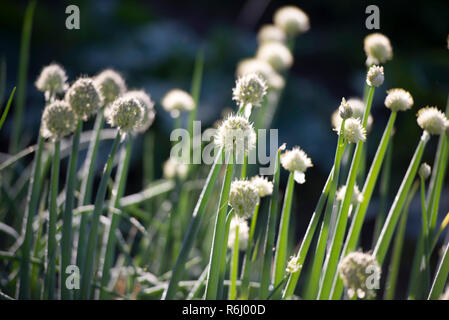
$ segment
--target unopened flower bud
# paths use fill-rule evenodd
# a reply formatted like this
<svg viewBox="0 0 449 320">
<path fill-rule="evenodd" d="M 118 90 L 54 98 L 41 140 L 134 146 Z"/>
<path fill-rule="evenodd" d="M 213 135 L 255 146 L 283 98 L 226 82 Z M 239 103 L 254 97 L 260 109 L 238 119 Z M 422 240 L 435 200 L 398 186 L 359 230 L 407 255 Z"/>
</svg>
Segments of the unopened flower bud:
<svg viewBox="0 0 449 320">
<path fill-rule="evenodd" d="M 421 179 L 425 180 L 430 176 L 431 172 L 431 168 L 426 162 L 422 163 L 419 169 L 419 172 L 418 172 Z"/>
<path fill-rule="evenodd" d="M 352 117 L 353 113 L 351 105 L 348 103 L 347 102 L 345 98 L 342 98 L 341 105 L 340 103 L 339 110 L 339 114 L 342 119 L 347 119 Z"/>
</svg>

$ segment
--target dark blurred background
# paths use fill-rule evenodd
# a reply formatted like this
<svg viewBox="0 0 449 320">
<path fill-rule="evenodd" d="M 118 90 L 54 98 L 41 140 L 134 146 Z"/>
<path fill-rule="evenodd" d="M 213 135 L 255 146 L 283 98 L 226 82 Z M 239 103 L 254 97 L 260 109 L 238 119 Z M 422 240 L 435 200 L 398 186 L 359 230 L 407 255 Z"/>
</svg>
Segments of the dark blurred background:
<svg viewBox="0 0 449 320">
<path fill-rule="evenodd" d="M 94 75 L 106 67 L 114 68 L 123 74 L 130 88 L 144 88 L 158 102 L 166 91 L 176 86 L 189 91 L 195 57 L 200 47 L 205 49 L 204 75 L 199 108 L 204 129 L 217 120 L 225 107 L 235 107 L 231 99 L 235 78 L 235 69 L 239 60 L 253 56 L 257 48 L 256 35 L 260 26 L 272 22 L 272 16 L 276 9 L 287 4 L 297 5 L 310 16 L 311 30 L 296 40 L 294 67 L 289 75 L 286 89 L 272 127 L 279 129 L 279 142 L 301 146 L 313 160 L 315 166 L 307 172 L 307 184 L 296 187 L 297 197 L 295 215 L 299 223 L 298 235 L 303 233 L 331 166 L 335 150 L 336 136 L 331 127 L 330 117 L 342 98 L 362 95 L 366 70 L 362 39 L 372 31 L 365 28 L 365 7 L 375 3 L 380 9 L 380 32 L 388 36 L 393 46 L 394 58 L 385 65 L 386 83 L 376 91 L 373 105 L 374 127 L 368 142 L 368 160 L 372 159 L 389 114 L 383 103 L 388 88 L 401 87 L 411 92 L 416 102 L 413 110 L 399 115 L 396 124 L 393 157 L 393 173 L 390 184 L 390 203 L 397 190 L 422 132 L 416 124 L 416 110 L 426 105 L 436 105 L 444 111 L 449 91 L 449 53 L 446 41 L 449 31 L 449 0 L 409 1 L 280 1 L 270 0 L 212 1 L 208 0 L 188 1 L 159 0 L 141 1 L 96 0 L 92 1 L 38 1 L 33 24 L 23 140 L 28 144 L 34 143 L 43 106 L 43 97 L 34 87 L 33 83 L 43 66 L 56 61 L 65 67 L 71 81 L 83 74 Z M 7 93 L 16 84 L 18 58 L 23 17 L 27 1 L 2 0 L 0 7 L 0 54 L 7 59 Z M 157 103 L 157 119 L 153 128 L 157 137 L 156 160 L 156 175 L 161 176 L 160 164 L 169 156 L 169 134 L 172 127 L 171 119 Z M 81 14 L 81 30 L 66 30 L 65 25 L 65 7 L 70 4 L 78 4 Z M 417 197 L 412 205 L 407 238 L 413 249 L 413 240 L 420 227 L 420 205 Z M 142 157 L 138 148 L 134 153 L 135 169 L 131 174 L 128 193 L 139 190 Z M 368 215 L 367 229 L 362 244 L 366 249 L 370 248 L 372 221 L 377 212 L 378 191 L 375 191 Z M 7 152 L 12 123 L 11 113 L 0 134 L 0 152 Z M 433 138 L 427 149 L 423 160 L 432 165 L 437 139 Z M 442 193 L 440 217 L 449 210 L 448 183 Z M 139 184 L 133 185 L 133 176 Z"/>
</svg>

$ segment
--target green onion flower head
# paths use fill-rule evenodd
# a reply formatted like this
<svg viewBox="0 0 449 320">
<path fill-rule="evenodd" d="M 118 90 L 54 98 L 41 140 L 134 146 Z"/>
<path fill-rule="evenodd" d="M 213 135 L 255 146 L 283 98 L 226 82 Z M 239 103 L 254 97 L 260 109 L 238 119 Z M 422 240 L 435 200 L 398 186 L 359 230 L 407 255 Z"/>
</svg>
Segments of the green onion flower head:
<svg viewBox="0 0 449 320">
<path fill-rule="evenodd" d="M 285 33 L 291 37 L 298 35 L 307 31 L 310 29 L 310 24 L 308 15 L 304 11 L 297 7 L 293 6 L 285 6 L 278 9 L 275 13 L 273 19 L 275 25 L 282 29 Z"/>
<path fill-rule="evenodd" d="M 246 154 L 255 147 L 256 141 L 256 134 L 252 124 L 248 121 L 245 117 L 237 115 L 232 115 L 225 119 L 218 128 L 214 140 L 216 146 L 224 148 L 228 152 L 234 152 L 237 154 Z"/>
<path fill-rule="evenodd" d="M 49 138 L 55 141 L 70 134 L 74 132 L 77 126 L 77 119 L 75 114 L 70 106 L 67 102 L 60 100 L 56 100 L 45 107 L 42 117 L 41 133 L 44 138 Z"/>
<path fill-rule="evenodd" d="M 128 96 L 124 96 L 115 100 L 111 106 L 111 107 L 106 109 L 105 117 L 107 122 L 113 127 L 117 127 L 122 133 L 128 133 L 137 130 L 141 125 L 144 113 L 144 109 L 141 104 L 139 100 L 133 97 Z"/>
<path fill-rule="evenodd" d="M 354 187 L 351 200 L 351 204 L 354 206 L 358 205 L 359 204 L 363 201 L 363 195 L 358 186 L 356 185 L 354 185 Z M 336 199 L 339 201 L 343 201 L 345 196 L 346 190 L 346 185 L 342 186 L 337 190 L 336 196 Z"/>
<path fill-rule="evenodd" d="M 259 197 L 264 197 L 272 194 L 273 190 L 273 183 L 270 181 L 265 177 L 258 176 L 254 176 L 250 181 L 256 187 Z"/>
<path fill-rule="evenodd" d="M 283 77 L 266 61 L 258 58 L 248 58 L 239 62 L 237 69 L 237 76 L 241 77 L 249 74 L 256 73 L 262 76 L 266 81 L 269 88 L 278 90 L 283 88 L 285 85 L 285 81 Z"/>
<path fill-rule="evenodd" d="M 339 110 L 339 115 L 341 119 L 347 119 L 352 117 L 353 113 L 351 105 L 348 103 L 347 102 L 345 98 L 342 98 L 342 100 L 338 110 Z"/>
<path fill-rule="evenodd" d="M 419 110 L 417 116 L 417 122 L 420 127 L 424 130 L 431 134 L 436 135 L 444 134 L 446 129 L 449 124 L 445 114 L 435 107 L 426 107 Z"/>
<path fill-rule="evenodd" d="M 378 87 L 382 85 L 384 81 L 384 68 L 381 66 L 372 65 L 369 69 L 367 73 L 366 82 L 369 86 L 374 87 Z"/>
<path fill-rule="evenodd" d="M 387 96 L 385 99 L 385 106 L 390 109 L 394 112 L 401 111 L 405 111 L 409 109 L 413 106 L 414 102 L 412 95 L 407 91 L 403 89 L 398 88 L 394 88 L 387 91 Z"/>
<path fill-rule="evenodd" d="M 143 108 L 144 112 L 142 120 L 140 126 L 135 130 L 139 133 L 144 133 L 152 124 L 154 120 L 156 113 L 154 107 L 154 103 L 149 95 L 145 91 L 141 90 L 136 90 L 134 91 L 129 91 L 124 95 L 127 97 L 133 97 L 137 99 L 141 104 Z"/>
<path fill-rule="evenodd" d="M 389 39 L 385 35 L 378 33 L 374 33 L 365 37 L 364 42 L 364 48 L 367 58 L 366 64 L 369 66 L 373 64 L 382 64 L 392 59 L 393 55 L 392 47 Z"/>
<path fill-rule="evenodd" d="M 239 250 L 246 250 L 248 242 L 249 234 L 249 228 L 248 224 L 246 220 L 236 215 L 231 219 L 227 245 L 229 249 L 230 248 L 233 248 L 236 239 L 236 235 L 237 227 L 238 225 L 238 232 Z"/>
<path fill-rule="evenodd" d="M 277 72 L 281 72 L 291 67 L 293 63 L 293 57 L 289 49 L 284 44 L 277 42 L 270 42 L 264 43 L 258 49 L 255 57 L 264 60 L 270 64 Z"/>
<path fill-rule="evenodd" d="M 111 69 L 107 69 L 98 74 L 94 79 L 95 83 L 99 89 L 102 95 L 104 105 L 107 106 L 112 103 L 115 99 L 124 94 L 126 90 L 126 86 L 125 82 L 120 74 L 115 71 Z"/>
<path fill-rule="evenodd" d="M 67 80 L 67 76 L 65 71 L 60 65 L 53 63 L 43 68 L 38 78 L 35 83 L 36 88 L 41 91 L 50 93 L 55 94 L 64 92 L 68 88 Z"/>
<path fill-rule="evenodd" d="M 173 118 L 179 117 L 181 111 L 190 111 L 194 109 L 195 104 L 193 99 L 190 94 L 185 91 L 178 89 L 173 89 L 167 93 L 163 98 L 161 103 L 164 109 L 170 113 Z"/>
<path fill-rule="evenodd" d="M 265 81 L 262 76 L 256 73 L 251 73 L 253 74 L 248 74 L 241 77 L 236 81 L 236 85 L 233 89 L 233 100 L 236 100 L 239 106 L 245 106 L 249 104 L 252 106 L 260 106 L 263 99 L 267 92 L 267 85 Z"/>
<path fill-rule="evenodd" d="M 70 105 L 77 116 L 79 118 L 85 121 L 91 116 L 97 112 L 103 104 L 102 96 L 97 86 L 91 78 L 80 78 L 69 88 L 65 95 L 65 99 Z"/>
<path fill-rule="evenodd" d="M 299 265 L 298 262 L 298 257 L 296 256 L 291 256 L 287 264 L 286 271 L 286 272 L 292 274 L 290 273 L 295 273 L 299 271 L 301 269 L 302 265 Z"/>
<path fill-rule="evenodd" d="M 305 173 L 308 168 L 313 166 L 311 159 L 307 155 L 303 150 L 298 147 L 294 147 L 293 149 L 289 150 L 282 154 L 280 160 L 282 165 L 287 171 L 294 172 L 294 178 L 297 183 L 302 184 L 305 182 Z"/>
<path fill-rule="evenodd" d="M 343 134 L 344 138 L 345 139 L 350 143 L 357 143 L 360 141 L 365 141 L 366 139 L 366 131 L 361 122 L 358 118 L 350 118 L 345 121 Z M 337 133 L 340 134 L 339 130 Z"/>
<path fill-rule="evenodd" d="M 229 204 L 234 210 L 237 215 L 242 218 L 249 218 L 253 215 L 256 205 L 261 201 L 256 188 L 249 180 L 236 180 L 231 183 L 229 198 Z"/>
<path fill-rule="evenodd" d="M 366 108 L 365 104 L 361 99 L 357 98 L 351 98 L 346 101 L 346 103 L 351 107 L 352 113 L 352 118 L 355 118 L 360 120 L 361 121 L 363 120 L 364 112 Z M 331 119 L 334 130 L 338 132 L 340 129 L 342 119 L 340 113 L 340 109 L 339 107 L 332 115 Z M 367 125 L 367 131 L 370 131 L 372 127 L 373 122 L 373 118 L 371 114 L 368 116 Z"/>
<path fill-rule="evenodd" d="M 261 27 L 257 35 L 257 39 L 259 44 L 261 44 L 267 42 L 278 42 L 285 43 L 286 39 L 286 35 L 284 31 L 280 28 L 277 26 L 270 24 L 268 24 Z"/>
</svg>

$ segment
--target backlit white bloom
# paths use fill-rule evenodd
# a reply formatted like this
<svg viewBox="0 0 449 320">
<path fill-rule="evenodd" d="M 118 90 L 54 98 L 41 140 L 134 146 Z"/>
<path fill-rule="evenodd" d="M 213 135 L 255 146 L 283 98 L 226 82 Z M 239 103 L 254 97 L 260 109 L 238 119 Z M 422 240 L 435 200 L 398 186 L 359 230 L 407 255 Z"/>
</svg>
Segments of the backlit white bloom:
<svg viewBox="0 0 449 320">
<path fill-rule="evenodd" d="M 170 112 L 171 116 L 175 118 L 179 116 L 181 111 L 190 111 L 194 109 L 195 104 L 193 99 L 190 94 L 185 91 L 178 89 L 173 89 L 167 93 L 163 98 L 161 103 L 163 107 L 166 111 Z"/>
<path fill-rule="evenodd" d="M 183 179 L 187 176 L 188 170 L 188 165 L 183 163 L 176 158 L 170 157 L 163 165 L 163 176 L 167 179 L 173 179 L 176 177 Z"/>
<path fill-rule="evenodd" d="M 305 173 L 308 168 L 313 166 L 311 159 L 307 155 L 303 150 L 298 147 L 294 147 L 292 150 L 288 150 L 282 154 L 280 160 L 283 168 L 290 172 L 294 172 L 294 178 L 297 183 L 302 184 L 305 182 Z"/>
<path fill-rule="evenodd" d="M 231 185 L 228 202 L 238 216 L 243 218 L 247 218 L 251 217 L 254 213 L 255 207 L 259 203 L 260 199 L 258 192 L 256 188 L 250 181 L 246 180 L 236 180 L 231 183 Z"/>
<path fill-rule="evenodd" d="M 67 76 L 65 70 L 59 65 L 53 63 L 43 68 L 38 78 L 35 83 L 37 89 L 44 92 L 48 92 L 52 94 L 61 93 L 65 91 L 68 87 L 67 80 Z"/>
<path fill-rule="evenodd" d="M 290 273 L 295 273 L 299 271 L 301 269 L 302 265 L 299 265 L 298 262 L 298 257 L 296 256 L 291 256 L 290 259 L 287 264 L 286 271 L 286 272 L 292 274 Z"/>
<path fill-rule="evenodd" d="M 293 57 L 290 51 L 284 44 L 277 42 L 268 42 L 270 43 L 265 43 L 261 45 L 257 51 L 256 56 L 258 58 L 267 61 L 276 71 L 280 72 L 285 70 L 291 67 L 293 63 Z"/>
<path fill-rule="evenodd" d="M 381 269 L 377 261 L 371 254 L 360 252 L 350 252 L 340 263 L 338 269 L 341 278 L 347 290 L 349 297 L 352 298 L 355 294 L 358 298 L 362 299 L 375 296 L 375 293 L 374 289 L 380 288 L 372 282 L 380 280 Z"/>
<path fill-rule="evenodd" d="M 366 139 L 366 131 L 363 127 L 363 126 L 361 122 L 358 118 L 350 118 L 345 121 L 344 128 L 343 137 L 350 143 L 357 143 L 360 141 L 365 141 Z M 340 134 L 339 130 L 337 133 Z"/>
<path fill-rule="evenodd" d="M 237 67 L 237 76 L 240 77 L 248 74 L 255 73 L 260 74 L 267 82 L 268 87 L 275 89 L 281 89 L 285 86 L 285 82 L 282 76 L 278 74 L 270 64 L 266 61 L 261 59 L 255 58 L 248 58 L 240 61 Z"/>
<path fill-rule="evenodd" d="M 113 102 L 117 98 L 123 94 L 124 94 L 126 90 L 126 86 L 125 82 L 120 74 L 115 71 L 111 69 L 107 69 L 98 74 L 94 79 L 95 83 L 99 89 L 102 95 L 104 105 L 106 106 Z"/>
<path fill-rule="evenodd" d="M 275 25 L 282 29 L 288 35 L 292 37 L 305 32 L 309 30 L 310 26 L 309 19 L 306 13 L 297 7 L 293 6 L 284 6 L 276 11 L 273 18 Z"/>
<path fill-rule="evenodd" d="M 256 187 L 258 194 L 260 197 L 264 197 L 272 194 L 273 190 L 273 183 L 270 181 L 265 177 L 258 176 L 254 176 L 251 180 L 251 183 Z"/>
<path fill-rule="evenodd" d="M 257 38 L 257 39 L 260 45 L 261 44 L 265 42 L 282 42 L 282 43 L 286 41 L 286 35 L 284 31 L 278 27 L 274 25 L 268 24 L 270 25 L 265 25 L 261 27 L 258 33 Z"/>
<path fill-rule="evenodd" d="M 384 35 L 379 33 L 374 33 L 365 37 L 364 42 L 364 49 L 367 56 L 367 65 L 374 64 L 381 64 L 392 59 L 393 55 L 392 47 L 390 42 L 388 38 Z"/>
<path fill-rule="evenodd" d="M 421 178 L 425 180 L 430 176 L 431 172 L 431 168 L 426 162 L 422 163 L 419 169 L 418 173 L 420 177 Z"/>
<path fill-rule="evenodd" d="M 133 91 L 129 91 L 124 95 L 127 97 L 133 97 L 137 99 L 141 104 L 144 110 L 143 117 L 140 126 L 136 130 L 137 132 L 142 133 L 146 131 L 152 124 L 154 120 L 156 113 L 154 107 L 154 103 L 146 92 L 142 90 L 135 90 Z"/>
<path fill-rule="evenodd" d="M 144 109 L 141 104 L 139 100 L 134 97 L 130 96 L 124 96 L 115 100 L 110 107 L 106 109 L 105 114 L 106 121 L 113 127 L 117 127 L 122 133 L 126 133 L 134 131 L 138 129 L 141 125 L 144 113 Z"/>
<path fill-rule="evenodd" d="M 41 135 L 45 138 L 50 138 L 55 141 L 74 132 L 77 126 L 77 119 L 75 114 L 70 106 L 66 101 L 56 100 L 45 107 L 42 117 Z"/>
<path fill-rule="evenodd" d="M 361 121 L 363 120 L 364 112 L 366 107 L 364 102 L 361 99 L 357 98 L 351 98 L 346 101 L 347 104 L 351 106 L 352 114 L 352 118 L 355 118 L 360 120 Z M 340 115 L 340 111 L 338 108 L 332 115 L 332 124 L 335 130 L 339 131 L 341 124 L 342 119 Z M 367 126 L 367 131 L 370 131 L 372 127 L 373 119 L 371 113 L 368 117 Z"/>
<path fill-rule="evenodd" d="M 228 152 L 234 152 L 237 154 L 241 154 L 246 153 L 254 148 L 256 143 L 256 134 L 252 124 L 248 121 L 245 117 L 236 115 L 231 115 L 221 123 L 217 130 L 214 140 L 215 144 L 219 147 L 224 148 Z"/>
<path fill-rule="evenodd" d="M 227 245 L 229 249 L 230 248 L 233 248 L 236 240 L 237 228 L 238 226 L 238 232 L 239 250 L 243 251 L 246 250 L 248 243 L 249 233 L 249 229 L 248 224 L 245 219 L 242 218 L 236 215 L 231 219 Z"/>
<path fill-rule="evenodd" d="M 233 100 L 237 101 L 240 107 L 248 105 L 255 106 L 260 106 L 263 99 L 267 92 L 267 86 L 265 81 L 261 75 L 254 73 L 240 77 L 236 82 L 236 86 L 233 89 Z"/>
<path fill-rule="evenodd" d="M 339 111 L 339 115 L 341 119 L 347 119 L 352 117 L 353 113 L 351 105 L 347 102 L 345 98 L 342 98 L 342 100 L 338 110 Z"/>
<path fill-rule="evenodd" d="M 384 81 L 384 68 L 381 66 L 372 65 L 369 69 L 368 74 L 367 72 L 366 82 L 369 86 L 374 87 L 378 87 L 382 85 Z"/>
<path fill-rule="evenodd" d="M 438 135 L 445 133 L 446 128 L 449 124 L 445 114 L 435 107 L 426 107 L 419 110 L 417 116 L 417 122 L 420 127 L 424 130 L 431 134 Z"/>
<path fill-rule="evenodd" d="M 403 89 L 397 88 L 393 89 L 391 89 L 387 91 L 388 95 L 385 99 L 385 106 L 395 112 L 400 111 L 405 111 L 409 109 L 413 106 L 414 101 L 412 95 L 407 91 Z"/>
<path fill-rule="evenodd" d="M 91 116 L 97 112 L 103 104 L 103 99 L 100 91 L 97 86 L 91 78 L 80 78 L 68 89 L 65 95 L 65 99 L 70 105 L 77 116 L 79 118 L 85 121 Z"/>
<path fill-rule="evenodd" d="M 359 204 L 363 201 L 363 195 L 359 189 L 360 188 L 356 185 L 354 185 L 354 187 L 351 199 L 351 203 L 354 207 L 355 206 Z M 342 186 L 337 190 L 336 196 L 336 199 L 339 201 L 343 201 L 345 196 L 346 190 L 346 185 Z"/>
</svg>

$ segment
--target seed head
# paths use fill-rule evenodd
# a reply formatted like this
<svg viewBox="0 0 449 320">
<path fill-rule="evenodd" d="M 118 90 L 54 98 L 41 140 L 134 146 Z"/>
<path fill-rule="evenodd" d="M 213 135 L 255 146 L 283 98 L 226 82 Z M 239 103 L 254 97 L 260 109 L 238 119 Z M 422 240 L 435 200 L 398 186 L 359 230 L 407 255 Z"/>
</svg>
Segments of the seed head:
<svg viewBox="0 0 449 320">
<path fill-rule="evenodd" d="M 278 42 L 285 43 L 286 39 L 286 35 L 284 31 L 277 26 L 269 24 L 270 25 L 265 25 L 261 27 L 258 33 L 257 38 L 259 44 L 262 44 L 266 42 Z"/>
<path fill-rule="evenodd" d="M 256 73 L 262 76 L 266 80 L 268 87 L 279 90 L 285 86 L 285 82 L 282 76 L 279 75 L 267 61 L 261 59 L 255 58 L 249 58 L 243 60 L 238 64 L 237 69 L 237 76 L 240 77 L 244 76 L 248 74 Z"/>
<path fill-rule="evenodd" d="M 254 73 L 240 77 L 236 82 L 236 86 L 233 90 L 233 100 L 236 100 L 240 106 L 244 106 L 250 104 L 253 106 L 260 106 L 263 99 L 267 92 L 267 86 L 265 81 L 261 75 Z"/>
<path fill-rule="evenodd" d="M 141 124 L 136 130 L 138 133 L 142 133 L 146 131 L 152 124 L 154 120 L 156 113 L 154 109 L 154 103 L 146 92 L 142 90 L 136 90 L 134 91 L 129 91 L 124 95 L 127 97 L 133 97 L 137 99 L 141 104 L 143 108 L 144 112 Z"/>
<path fill-rule="evenodd" d="M 342 279 L 344 284 L 348 291 L 348 295 L 352 298 L 355 294 L 359 299 L 376 296 L 374 290 L 369 288 L 370 280 L 372 279 L 372 275 L 376 275 L 376 278 L 380 277 L 381 269 L 374 257 L 370 254 L 361 252 L 351 252 L 342 260 L 338 268 L 340 276 Z"/>
<path fill-rule="evenodd" d="M 369 68 L 368 74 L 367 72 L 366 82 L 369 86 L 374 87 L 378 87 L 382 85 L 384 81 L 384 67 L 374 65 Z"/>
<path fill-rule="evenodd" d="M 60 93 L 64 92 L 68 87 L 67 80 L 67 76 L 65 70 L 59 65 L 53 63 L 43 68 L 38 78 L 35 83 L 37 89 L 44 92 L 48 92 L 53 94 Z"/>
<path fill-rule="evenodd" d="M 229 152 L 234 152 L 238 154 L 246 153 L 254 148 L 256 143 L 256 134 L 252 124 L 248 121 L 245 117 L 236 115 L 232 115 L 222 122 L 222 123 L 218 128 L 214 141 L 216 145 L 223 148 Z"/>
<path fill-rule="evenodd" d="M 268 42 L 270 43 L 265 43 L 260 46 L 256 54 L 256 58 L 258 58 L 266 61 L 278 72 L 284 71 L 292 66 L 293 62 L 293 57 L 291 53 L 287 47 L 283 44 L 278 42 Z"/>
<path fill-rule="evenodd" d="M 173 179 L 176 177 L 183 179 L 187 176 L 188 170 L 188 165 L 181 162 L 181 161 L 176 158 L 172 157 L 170 157 L 163 165 L 163 176 L 167 179 Z"/>
<path fill-rule="evenodd" d="M 445 131 L 447 126 L 449 125 L 448 120 L 443 112 L 442 112 L 435 107 L 426 107 L 419 110 L 417 116 L 417 122 L 420 127 L 431 134 L 438 135 L 443 134 Z"/>
<path fill-rule="evenodd" d="M 306 13 L 297 7 L 293 6 L 284 6 L 276 11 L 273 18 L 275 25 L 282 29 L 290 37 L 292 37 L 308 31 L 310 27 L 309 19 Z"/>
<path fill-rule="evenodd" d="M 364 49 L 367 56 L 367 65 L 384 63 L 392 59 L 393 53 L 391 45 L 389 39 L 385 35 L 378 33 L 374 33 L 365 37 L 364 42 Z"/>
<path fill-rule="evenodd" d="M 428 179 L 431 173 L 431 168 L 426 162 L 422 163 L 419 169 L 419 173 L 418 171 L 420 178 L 422 178 L 424 180 Z"/>
<path fill-rule="evenodd" d="M 357 206 L 359 204 L 363 201 L 363 195 L 358 186 L 355 183 L 351 199 L 351 202 L 353 206 Z M 336 196 L 336 199 L 339 201 L 343 201 L 345 196 L 346 190 L 346 185 L 342 186 L 337 190 Z"/>
<path fill-rule="evenodd" d="M 414 101 L 412 95 L 407 91 L 403 89 L 395 88 L 396 89 L 391 89 L 387 91 L 388 95 L 385 99 L 385 106 L 390 109 L 394 112 L 401 111 L 405 111 L 409 109 L 413 106 Z"/>
<path fill-rule="evenodd" d="M 115 71 L 111 69 L 107 69 L 98 74 L 94 79 L 94 81 L 101 93 L 103 98 L 103 102 L 105 106 L 111 104 L 115 99 L 124 94 L 126 90 L 126 86 L 125 82 L 120 74 Z"/>
<path fill-rule="evenodd" d="M 244 218 L 250 218 L 253 214 L 256 206 L 260 200 L 257 189 L 250 181 L 246 180 L 236 180 L 231 183 L 231 185 L 228 202 L 238 216 Z"/>
<path fill-rule="evenodd" d="M 182 111 L 190 111 L 194 109 L 195 104 L 193 99 L 190 94 L 185 91 L 178 89 L 173 89 L 167 93 L 163 98 L 161 103 L 163 107 L 166 111 L 170 112 L 171 116 L 174 118 L 178 117 Z"/>
<path fill-rule="evenodd" d="M 42 117 L 41 135 L 45 138 L 49 138 L 55 141 L 74 132 L 77 126 L 77 121 L 76 116 L 68 103 L 64 101 L 60 100 L 56 100 L 45 107 Z"/>
<path fill-rule="evenodd" d="M 339 110 L 339 115 L 341 119 L 347 119 L 352 117 L 353 113 L 351 105 L 344 99 L 346 98 L 342 98 L 341 105 L 340 103 Z"/>
<path fill-rule="evenodd" d="M 128 133 L 137 130 L 141 125 L 144 113 L 144 109 L 138 99 L 134 97 L 127 96 L 123 96 L 115 100 L 111 106 L 111 107 L 106 109 L 105 116 L 107 122 L 113 127 L 117 127 L 120 131 L 124 133 Z"/>
<path fill-rule="evenodd" d="M 286 272 L 292 274 L 290 273 L 295 273 L 299 271 L 301 269 L 302 265 L 299 265 L 298 262 L 298 257 L 296 256 L 291 256 L 290 259 L 287 264 L 286 271 Z"/>
<path fill-rule="evenodd" d="M 249 229 L 248 224 L 245 219 L 242 218 L 236 215 L 231 219 L 227 245 L 229 249 L 230 248 L 233 248 L 235 243 L 236 237 L 237 225 L 238 227 L 238 232 L 239 250 L 246 250 L 248 242 L 249 234 Z"/>
<path fill-rule="evenodd" d="M 307 155 L 303 150 L 298 147 L 294 147 L 292 150 L 288 150 L 282 154 L 280 160 L 282 165 L 287 171 L 294 172 L 294 178 L 297 183 L 302 184 L 305 182 L 305 173 L 308 168 L 313 166 L 311 159 Z"/>
<path fill-rule="evenodd" d="M 273 190 L 273 183 L 270 181 L 265 177 L 258 176 L 254 176 L 251 180 L 251 183 L 256 187 L 257 191 L 258 194 L 261 198 L 272 194 Z"/>
<path fill-rule="evenodd" d="M 94 114 L 99 110 L 103 103 L 102 96 L 98 88 L 94 82 L 91 78 L 80 78 L 69 88 L 65 95 L 65 99 L 70 105 L 77 116 L 79 118 L 85 121 L 87 121 L 90 116 Z"/>
<path fill-rule="evenodd" d="M 366 131 L 361 122 L 358 118 L 350 118 L 345 121 L 343 134 L 344 138 L 345 139 L 350 143 L 357 143 L 360 141 L 365 141 L 366 139 Z M 339 130 L 337 133 L 340 134 Z"/>
</svg>

